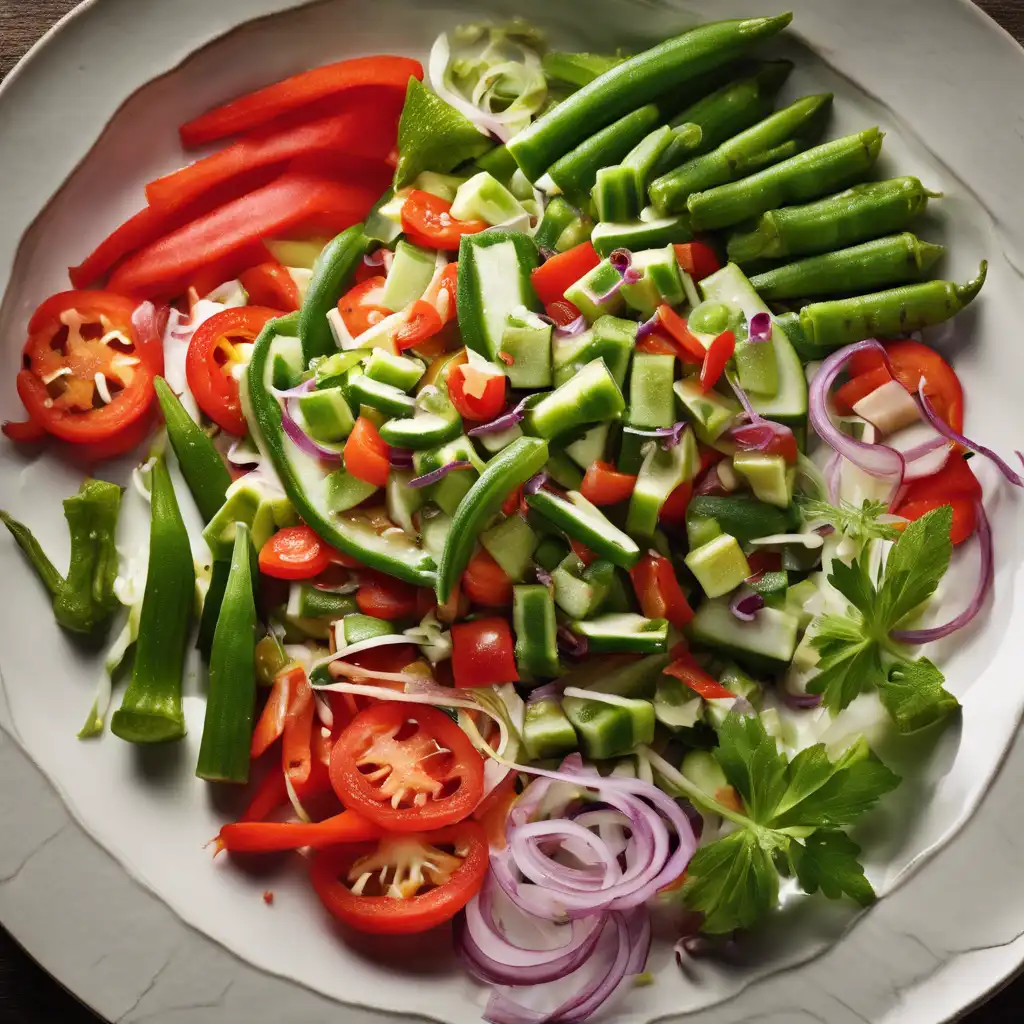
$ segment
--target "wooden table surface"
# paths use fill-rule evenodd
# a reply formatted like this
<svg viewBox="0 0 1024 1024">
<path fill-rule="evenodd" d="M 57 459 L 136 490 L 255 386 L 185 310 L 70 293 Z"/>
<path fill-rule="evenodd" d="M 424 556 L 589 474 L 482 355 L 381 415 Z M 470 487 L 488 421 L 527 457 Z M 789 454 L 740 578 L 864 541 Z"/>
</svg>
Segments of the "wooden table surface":
<svg viewBox="0 0 1024 1024">
<path fill-rule="evenodd" d="M 0 1024 L 96 1024 L 97 1018 L 79 1004 L 20 949 L 7 933 L 0 927 Z M 76 5 L 77 0 L 0 0 L 0 80 L 4 77 L 28 48 L 55 22 Z M 967 1024 L 999 1024 L 1024 1020 L 1024 978 L 1020 978 L 982 1008 L 966 1018 Z M 1024 0 L 976 0 L 976 2 L 1019 41 L 1024 43 Z"/>
</svg>

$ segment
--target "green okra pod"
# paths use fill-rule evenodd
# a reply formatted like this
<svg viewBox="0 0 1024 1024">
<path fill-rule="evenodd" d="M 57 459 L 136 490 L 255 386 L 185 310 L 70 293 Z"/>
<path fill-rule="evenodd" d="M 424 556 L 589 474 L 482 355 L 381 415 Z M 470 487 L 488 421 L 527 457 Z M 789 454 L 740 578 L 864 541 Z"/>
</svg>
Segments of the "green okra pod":
<svg viewBox="0 0 1024 1024">
<path fill-rule="evenodd" d="M 808 204 L 769 211 L 763 214 L 751 230 L 733 234 L 728 243 L 728 253 L 730 261 L 743 264 L 762 259 L 773 259 L 825 253 L 904 230 L 914 218 L 925 210 L 929 199 L 942 195 L 926 189 L 918 178 L 906 176 L 877 182 L 867 182 Z"/>
<path fill-rule="evenodd" d="M 169 439 L 186 482 L 204 521 L 208 524 L 225 501 L 226 492 L 231 482 L 230 472 L 209 436 L 191 417 L 163 378 L 158 375 L 154 380 L 154 385 L 164 418 Z"/>
<path fill-rule="evenodd" d="M 650 186 L 650 197 L 653 205 L 663 214 L 686 212 L 689 196 L 731 183 L 762 170 L 772 163 L 795 156 L 803 147 L 794 141 L 813 135 L 831 106 L 832 93 L 804 97 L 722 143 L 714 150 L 694 158 L 655 179 Z M 789 143 L 789 152 L 779 149 Z M 770 153 L 775 159 L 765 159 Z"/>
<path fill-rule="evenodd" d="M 902 284 L 921 281 L 945 252 L 945 247 L 924 242 L 911 233 L 907 232 L 870 241 L 856 246 L 809 258 L 771 270 L 751 278 L 751 283 L 763 299 L 774 301 L 789 299 L 876 291 Z"/>
<path fill-rule="evenodd" d="M 330 355 L 337 350 L 326 314 L 334 307 L 351 280 L 357 266 L 365 253 L 369 241 L 363 232 L 363 224 L 356 224 L 338 235 L 327 245 L 317 260 L 298 318 L 298 330 L 302 345 L 303 357 L 307 364 L 313 357 Z"/>
<path fill-rule="evenodd" d="M 881 150 L 883 134 L 876 126 L 858 133 L 821 145 L 743 179 L 690 195 L 687 202 L 694 230 L 709 230 L 731 226 L 787 204 L 806 202 L 856 182 L 866 174 L 874 164 Z"/>
<path fill-rule="evenodd" d="M 251 542 L 248 526 L 237 524 L 229 575 L 217 622 L 209 668 L 209 687 L 203 733 L 196 772 L 197 776 L 209 781 L 244 783 L 249 780 L 250 751 L 256 687 L 256 669 L 255 660 L 257 615 L 254 601 L 251 565 Z"/>
<path fill-rule="evenodd" d="M 151 475 L 151 524 L 148 569 L 131 682 L 120 707 L 111 720 L 111 731 L 128 742 L 143 744 L 161 743 L 182 738 L 186 731 L 182 707 L 182 677 L 195 591 L 195 571 L 189 539 L 163 455 L 155 459 Z"/>
<path fill-rule="evenodd" d="M 83 483 L 78 493 L 62 502 L 69 530 L 71 551 L 67 576 L 62 577 L 48 558 L 29 528 L 0 510 L 0 517 L 19 545 L 51 596 L 55 620 L 67 630 L 94 640 L 102 639 L 119 604 L 113 590 L 118 564 L 115 537 L 121 498 L 121 489 L 112 483 L 90 479 Z"/>
<path fill-rule="evenodd" d="M 626 58 L 609 55 L 586 53 L 575 53 L 559 51 L 550 51 L 543 56 L 541 67 L 548 80 L 569 85 L 575 88 L 580 88 L 588 84 L 599 76 L 622 62 Z"/>
<path fill-rule="evenodd" d="M 948 320 L 972 302 L 983 286 L 987 273 L 987 262 L 982 261 L 978 277 L 963 285 L 948 281 L 928 281 L 852 298 L 814 303 L 806 306 L 798 313 L 790 313 L 778 318 L 778 324 L 786 331 L 805 359 L 812 359 L 844 346 L 871 337 L 901 336 Z"/>
</svg>

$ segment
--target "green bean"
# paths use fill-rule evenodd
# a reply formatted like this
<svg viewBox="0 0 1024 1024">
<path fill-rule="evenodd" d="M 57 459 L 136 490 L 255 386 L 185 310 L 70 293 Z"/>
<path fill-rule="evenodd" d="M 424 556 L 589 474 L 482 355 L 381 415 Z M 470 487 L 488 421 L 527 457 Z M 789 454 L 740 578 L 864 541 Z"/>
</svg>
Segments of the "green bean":
<svg viewBox="0 0 1024 1024">
<path fill-rule="evenodd" d="M 916 177 L 900 177 L 884 181 L 865 183 L 808 204 L 765 212 L 752 230 L 732 235 L 728 243 L 728 256 L 733 263 L 746 264 L 759 259 L 772 259 L 825 253 L 903 230 L 916 215 L 924 211 L 930 198 L 937 198 L 942 194 L 928 191 Z"/>
<path fill-rule="evenodd" d="M 806 306 L 798 313 L 790 313 L 778 318 L 777 322 L 795 343 L 805 359 L 819 357 L 831 351 L 867 338 L 904 335 L 948 320 L 972 302 L 983 286 L 987 273 L 987 262 L 982 261 L 978 276 L 963 286 L 949 281 L 930 281 L 852 298 L 814 303 Z"/>
<path fill-rule="evenodd" d="M 734 136 L 760 121 L 771 113 L 775 98 L 793 68 L 792 61 L 781 60 L 761 64 L 756 73 L 729 83 L 690 106 L 669 123 L 673 127 L 687 123 L 696 124 L 702 129 L 702 136 L 697 146 L 687 147 L 683 141 L 675 139 L 661 156 L 655 169 L 655 175 L 660 176 L 679 166 L 688 159 L 711 151 Z"/>
<path fill-rule="evenodd" d="M 542 70 L 548 80 L 566 84 L 578 88 L 588 84 L 599 76 L 622 62 L 626 58 L 609 55 L 552 51 L 542 57 Z"/>
<path fill-rule="evenodd" d="M 581 88 L 510 140 L 508 147 L 526 176 L 534 181 L 548 170 L 557 159 L 584 140 L 594 129 L 603 127 L 632 110 L 679 86 L 695 80 L 746 52 L 758 43 L 777 34 L 791 22 L 791 13 L 774 17 L 730 20 L 704 24 L 624 61 Z"/>
<path fill-rule="evenodd" d="M 706 230 L 728 227 L 790 203 L 805 202 L 851 184 L 863 177 L 876 161 L 882 146 L 883 133 L 874 127 L 853 135 L 824 144 L 742 180 L 691 195 L 687 202 L 694 230 Z"/>
<path fill-rule="evenodd" d="M 752 277 L 751 283 L 763 299 L 773 301 L 823 295 L 855 294 L 923 280 L 929 271 L 945 252 L 944 246 L 923 242 L 911 233 L 901 233 L 823 255 L 808 258 Z"/>
<path fill-rule="evenodd" d="M 548 169 L 548 175 L 572 203 L 579 205 L 587 202 L 601 168 L 619 163 L 660 121 L 660 113 L 656 104 L 648 104 L 631 112 L 589 138 L 562 157 Z"/>
<path fill-rule="evenodd" d="M 711 152 L 697 157 L 656 179 L 650 186 L 650 198 L 657 210 L 664 215 L 686 212 L 690 195 L 734 182 L 769 165 L 759 162 L 759 158 L 798 136 L 804 136 L 816 127 L 830 107 L 833 94 L 827 93 L 803 98 L 730 139 Z"/>
</svg>

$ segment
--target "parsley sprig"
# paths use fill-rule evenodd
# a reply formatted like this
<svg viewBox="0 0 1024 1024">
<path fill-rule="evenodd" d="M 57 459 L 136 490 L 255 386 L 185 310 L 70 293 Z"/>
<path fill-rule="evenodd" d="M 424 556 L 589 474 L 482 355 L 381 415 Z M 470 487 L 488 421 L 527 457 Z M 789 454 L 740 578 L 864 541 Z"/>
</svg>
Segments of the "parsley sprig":
<svg viewBox="0 0 1024 1024">
<path fill-rule="evenodd" d="M 800 508 L 808 522 L 823 521 L 853 540 L 866 542 L 873 539 L 896 540 L 900 533 L 894 524 L 878 522 L 881 516 L 889 511 L 886 502 L 865 499 L 860 508 L 844 500 L 836 507 L 824 501 L 811 498 L 804 498 L 799 501 Z"/>
<path fill-rule="evenodd" d="M 852 605 L 847 615 L 823 615 L 812 624 L 813 644 L 820 656 L 818 674 L 806 685 L 809 693 L 822 695 L 824 703 L 834 714 L 842 710 L 863 692 L 874 688 L 900 732 L 909 733 L 943 720 L 959 708 L 958 700 L 944 689 L 943 673 L 926 658 L 910 660 L 904 650 L 890 640 L 892 630 L 933 595 L 949 564 L 952 550 L 950 539 L 952 508 L 944 505 L 908 526 L 890 551 L 877 583 L 871 578 L 865 554 L 848 566 L 836 558 L 828 580 Z"/>
<path fill-rule="evenodd" d="M 859 861 L 860 848 L 844 831 L 900 783 L 900 779 L 873 755 L 862 737 L 838 761 L 830 761 L 823 743 L 804 749 L 789 762 L 756 715 L 743 716 L 733 711 L 718 730 L 719 745 L 713 753 L 727 779 L 742 799 L 742 812 L 721 806 L 660 759 L 652 756 L 651 763 L 666 782 L 698 804 L 725 817 L 738 826 L 733 832 L 699 849 L 689 863 L 681 897 L 688 908 L 704 913 L 703 931 L 716 935 L 750 927 L 778 904 L 780 875 L 794 876 L 805 893 L 821 892 L 830 899 L 848 897 L 865 906 L 876 897 Z"/>
</svg>

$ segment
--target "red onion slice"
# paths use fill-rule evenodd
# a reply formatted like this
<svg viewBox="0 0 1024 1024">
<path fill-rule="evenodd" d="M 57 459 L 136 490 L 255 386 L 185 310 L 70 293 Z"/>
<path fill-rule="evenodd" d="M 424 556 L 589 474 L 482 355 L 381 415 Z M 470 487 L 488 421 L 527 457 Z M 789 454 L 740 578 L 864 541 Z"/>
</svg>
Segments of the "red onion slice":
<svg viewBox="0 0 1024 1024">
<path fill-rule="evenodd" d="M 471 429 L 466 434 L 471 437 L 477 437 L 506 431 L 519 424 L 524 418 L 527 404 L 531 396 L 527 396 L 513 408 L 494 420 Z"/>
<path fill-rule="evenodd" d="M 838 452 L 834 451 L 829 458 L 825 474 L 828 490 L 829 503 L 837 508 L 840 502 L 840 490 L 843 456 Z"/>
<path fill-rule="evenodd" d="M 292 403 L 300 396 L 315 390 L 316 383 L 313 378 L 293 388 L 276 394 L 282 399 L 282 428 L 292 442 L 307 455 L 331 461 L 341 461 L 342 457 L 341 451 L 323 445 L 316 441 L 303 430 L 295 418 Z"/>
<path fill-rule="evenodd" d="M 660 323 L 660 317 L 657 312 L 638 327 L 636 338 L 637 343 L 641 342 L 656 332 Z"/>
<path fill-rule="evenodd" d="M 413 468 L 413 453 L 411 449 L 391 447 L 389 451 L 389 463 L 392 468 L 404 470 Z"/>
<path fill-rule="evenodd" d="M 548 480 L 548 474 L 542 471 L 528 480 L 524 486 L 524 493 L 528 495 L 534 495 L 545 486 Z"/>
<path fill-rule="evenodd" d="M 578 635 L 566 626 L 562 624 L 557 631 L 557 640 L 559 648 L 565 651 L 572 658 L 584 658 L 588 652 L 588 642 L 586 637 Z"/>
<path fill-rule="evenodd" d="M 975 618 L 982 607 L 992 586 L 994 578 L 994 550 L 990 524 L 982 502 L 979 498 L 975 503 L 977 518 L 977 532 L 980 548 L 980 572 L 977 586 L 974 594 L 966 609 L 954 619 L 942 625 L 923 629 L 894 631 L 890 634 L 892 639 L 898 642 L 913 645 L 922 645 L 948 636 L 969 624 Z"/>
<path fill-rule="evenodd" d="M 453 471 L 460 471 L 473 468 L 472 463 L 467 460 L 455 460 L 426 474 L 416 477 L 409 481 L 408 486 L 414 488 L 423 488 L 438 482 Z"/>
<path fill-rule="evenodd" d="M 553 580 L 552 575 L 549 571 L 540 566 L 535 566 L 535 575 L 537 582 L 543 585 L 548 586 L 552 585 Z"/>
<path fill-rule="evenodd" d="M 1000 456 L 992 450 L 971 440 L 964 435 L 955 431 L 939 417 L 924 391 L 924 377 L 919 384 L 917 396 L 918 402 L 929 423 L 946 439 L 969 449 L 993 462 L 1008 481 L 1015 486 L 1024 487 L 1024 479 Z M 1018 458 L 1024 463 L 1024 455 L 1017 451 Z"/>
<path fill-rule="evenodd" d="M 755 592 L 745 592 L 741 587 L 732 598 L 729 607 L 733 615 L 738 619 L 745 622 L 753 622 L 758 612 L 765 607 L 765 601 L 763 595 Z"/>
<path fill-rule="evenodd" d="M 688 421 L 681 421 L 671 426 L 659 428 L 643 429 L 628 427 L 624 428 L 624 433 L 629 433 L 637 436 L 655 438 L 660 440 L 663 448 L 669 450 L 679 445 L 685 432 L 689 425 Z"/>
<path fill-rule="evenodd" d="M 810 710 L 821 706 L 823 696 L 805 693 L 792 693 L 783 686 L 779 687 L 779 693 L 784 704 L 792 710 Z"/>
<path fill-rule="evenodd" d="M 759 312 L 752 317 L 749 322 L 748 333 L 748 340 L 752 343 L 762 343 L 771 340 L 773 329 L 772 319 L 769 313 L 765 312 Z"/>
</svg>

